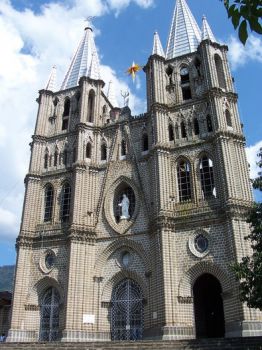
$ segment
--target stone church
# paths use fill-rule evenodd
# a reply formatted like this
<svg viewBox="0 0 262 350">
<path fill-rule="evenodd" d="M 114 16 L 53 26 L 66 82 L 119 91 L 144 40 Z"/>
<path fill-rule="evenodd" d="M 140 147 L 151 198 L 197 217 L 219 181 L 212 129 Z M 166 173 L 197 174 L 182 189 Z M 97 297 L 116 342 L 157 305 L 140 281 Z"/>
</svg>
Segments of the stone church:
<svg viewBox="0 0 262 350">
<path fill-rule="evenodd" d="M 244 216 L 253 201 L 245 152 L 245 143 L 237 107 L 237 99 L 227 58 L 227 47 L 216 40 L 205 17 L 200 29 L 185 0 L 176 0 L 166 52 L 164 51 L 158 33 L 154 34 L 153 49 L 144 68 L 147 92 L 147 112 L 141 115 L 133 115 L 126 96 L 125 106 L 118 108 L 112 82 L 107 89 L 100 73 L 99 61 L 91 25 L 87 26 L 59 91 L 54 91 L 54 70 L 50 76 L 46 88 L 40 91 L 37 101 L 39 106 L 31 148 L 31 158 L 28 173 L 25 178 L 25 195 L 21 228 L 17 241 L 17 263 L 11 323 L 7 341 L 12 342 L 59 341 L 67 342 L 154 339 L 181 339 L 262 335 L 262 317 L 259 311 L 248 307 L 239 300 L 238 285 L 229 266 L 250 251 L 244 238 L 250 231 Z"/>
</svg>

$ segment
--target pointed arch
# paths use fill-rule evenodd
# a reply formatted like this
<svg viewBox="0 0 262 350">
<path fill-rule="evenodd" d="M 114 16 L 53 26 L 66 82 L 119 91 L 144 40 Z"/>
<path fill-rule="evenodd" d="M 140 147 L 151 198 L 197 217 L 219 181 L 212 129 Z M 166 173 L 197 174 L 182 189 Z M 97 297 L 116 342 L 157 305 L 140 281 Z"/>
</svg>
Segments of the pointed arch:
<svg viewBox="0 0 262 350">
<path fill-rule="evenodd" d="M 86 147 L 85 153 L 85 157 L 88 159 L 91 159 L 92 153 L 92 147 L 91 142 L 87 142 Z"/>
<path fill-rule="evenodd" d="M 169 141 L 174 141 L 174 134 L 173 125 L 170 123 L 169 122 L 168 129 Z"/>
<path fill-rule="evenodd" d="M 225 110 L 226 123 L 229 128 L 232 128 L 232 126 L 233 128 L 231 115 L 228 109 Z"/>
<path fill-rule="evenodd" d="M 121 144 L 121 156 L 126 156 L 127 152 L 126 142 L 125 139 L 122 139 Z"/>
<path fill-rule="evenodd" d="M 106 161 L 107 159 L 107 146 L 105 142 L 104 141 L 101 145 L 101 161 Z"/>
<path fill-rule="evenodd" d="M 185 123 L 183 120 L 180 125 L 181 131 L 181 137 L 183 138 L 187 138 L 187 132 L 186 128 Z"/>
<path fill-rule="evenodd" d="M 182 202 L 187 201 L 192 199 L 191 180 L 191 166 L 188 160 L 184 159 L 185 158 L 181 158 L 177 160 L 177 174 L 178 186 L 179 198 L 179 202 Z"/>
<path fill-rule="evenodd" d="M 66 181 L 63 185 L 61 193 L 61 201 L 60 214 L 61 222 L 63 223 L 67 223 L 69 222 L 70 214 L 71 196 L 71 187 L 69 183 L 67 182 Z"/>
<path fill-rule="evenodd" d="M 197 118 L 196 116 L 193 120 L 193 124 L 194 132 L 195 135 L 199 135 L 199 123 Z"/>
<path fill-rule="evenodd" d="M 148 135 L 147 133 L 143 133 L 142 140 L 142 151 L 145 152 L 149 150 L 149 146 Z"/>
<path fill-rule="evenodd" d="M 223 67 L 223 63 L 221 58 L 217 53 L 216 55 L 215 53 L 214 58 L 216 69 L 217 78 L 218 84 L 219 87 L 225 90 L 226 88 L 226 84 L 225 75 Z"/>
<path fill-rule="evenodd" d="M 211 158 L 210 158 L 205 154 L 203 155 L 202 155 L 199 161 L 199 167 L 201 183 L 201 187 L 203 198 L 217 197 L 216 196 L 216 191 L 214 181 L 213 162 Z"/>
<path fill-rule="evenodd" d="M 213 132 L 213 128 L 212 119 L 210 115 L 207 115 L 206 119 L 206 123 L 207 131 L 209 132 Z"/>
<path fill-rule="evenodd" d="M 88 98 L 88 102 L 87 117 L 87 121 L 93 123 L 94 119 L 95 100 L 95 92 L 92 88 L 89 92 Z"/>
<path fill-rule="evenodd" d="M 69 125 L 70 106 L 70 99 L 67 97 L 65 100 L 64 105 L 64 109 L 62 119 L 62 130 L 67 130 Z"/>
<path fill-rule="evenodd" d="M 54 191 L 53 187 L 50 183 L 46 185 L 44 189 L 44 222 L 48 222 L 52 220 L 53 208 Z"/>
</svg>

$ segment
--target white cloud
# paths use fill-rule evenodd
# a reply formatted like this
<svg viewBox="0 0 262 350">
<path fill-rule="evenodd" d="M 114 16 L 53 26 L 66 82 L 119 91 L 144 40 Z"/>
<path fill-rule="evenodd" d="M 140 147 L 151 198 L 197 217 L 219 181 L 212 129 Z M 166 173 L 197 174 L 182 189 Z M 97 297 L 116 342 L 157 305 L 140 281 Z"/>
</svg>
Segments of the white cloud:
<svg viewBox="0 0 262 350">
<path fill-rule="evenodd" d="M 60 83 L 67 69 L 75 49 L 83 33 L 84 22 L 85 16 L 102 16 L 112 11 L 117 14 L 133 2 L 144 9 L 154 4 L 152 0 L 75 0 L 60 2 L 55 2 L 43 5 L 36 15 L 30 8 L 19 12 L 12 5 L 10 0 L 0 0 L 0 47 L 2 48 L 0 58 L 0 84 L 1 88 L 0 101 L 1 110 L 0 117 L 0 156 L 2 168 L 1 177 L 0 202 L 0 239 L 13 238 L 18 234 L 22 208 L 24 186 L 23 180 L 28 168 L 30 152 L 28 144 L 34 129 L 37 111 L 36 99 L 38 90 L 44 87 L 53 64 L 57 66 Z M 101 65 L 102 76 L 105 82 L 114 81 L 118 102 L 122 102 L 120 91 L 131 90 L 126 82 L 118 79 L 115 72 L 109 66 Z M 145 108 L 145 103 L 130 91 L 130 107 L 134 115 Z M 5 196 L 18 180 L 19 185 L 16 189 L 17 196 Z M 94 34 L 98 35 L 99 31 L 95 29 Z"/>
<path fill-rule="evenodd" d="M 250 178 L 253 179 L 257 177 L 258 176 L 258 172 L 261 171 L 261 170 L 256 163 L 257 163 L 259 159 L 258 159 L 257 155 L 259 151 L 259 150 L 262 146 L 262 140 L 253 145 L 246 147 L 246 149 L 247 159 L 250 166 Z"/>
<path fill-rule="evenodd" d="M 242 66 L 249 61 L 255 61 L 262 62 L 262 40 L 259 36 L 250 35 L 245 46 L 236 38 L 232 36 L 230 38 L 228 43 L 229 49 L 229 59 L 231 63 L 232 67 L 233 71 L 234 70 L 240 66 Z"/>
</svg>

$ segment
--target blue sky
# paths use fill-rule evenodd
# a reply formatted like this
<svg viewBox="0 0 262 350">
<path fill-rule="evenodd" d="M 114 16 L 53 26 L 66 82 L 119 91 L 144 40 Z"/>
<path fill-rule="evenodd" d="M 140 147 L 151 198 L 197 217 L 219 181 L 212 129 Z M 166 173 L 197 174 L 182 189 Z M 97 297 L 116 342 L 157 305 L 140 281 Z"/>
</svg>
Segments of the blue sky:
<svg viewBox="0 0 262 350">
<path fill-rule="evenodd" d="M 93 23 L 95 31 L 95 38 L 106 83 L 111 79 L 114 80 L 120 105 L 122 104 L 120 90 L 130 90 L 130 105 L 134 113 L 145 112 L 145 75 L 141 71 L 136 84 L 124 73 L 133 60 L 141 65 L 145 64 L 151 52 L 154 30 L 158 30 L 164 49 L 166 44 L 176 0 L 70 0 L 66 1 L 0 0 L 0 43 L 1 47 L 0 68 L 0 81 L 1 87 L 0 104 L 1 108 L 0 121 L 0 157 L 1 161 L 0 212 L 0 265 L 15 263 L 15 239 L 18 234 L 24 193 L 23 179 L 27 171 L 30 153 L 28 143 L 33 132 L 37 109 L 35 101 L 39 89 L 44 88 L 52 65 L 56 64 L 58 69 L 58 81 L 60 85 L 74 51 L 82 35 L 85 24 L 83 19 L 91 15 L 95 16 Z M 262 120 L 260 111 L 262 64 L 262 39 L 252 34 L 245 48 L 240 44 L 224 9 L 222 2 L 218 0 L 187 0 L 188 4 L 199 25 L 203 14 L 205 14 L 216 38 L 230 47 L 229 57 L 236 88 L 239 95 L 239 108 L 241 119 L 244 124 L 244 132 L 247 139 L 247 153 L 251 168 L 251 177 L 256 173 L 255 162 L 257 149 L 262 145 Z"/>
</svg>

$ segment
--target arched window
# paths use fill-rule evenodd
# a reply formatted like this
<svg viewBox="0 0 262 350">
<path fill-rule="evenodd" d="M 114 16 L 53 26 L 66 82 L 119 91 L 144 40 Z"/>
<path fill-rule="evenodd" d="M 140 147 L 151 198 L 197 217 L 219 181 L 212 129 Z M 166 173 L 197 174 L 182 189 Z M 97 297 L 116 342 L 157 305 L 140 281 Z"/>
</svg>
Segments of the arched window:
<svg viewBox="0 0 262 350">
<path fill-rule="evenodd" d="M 208 132 L 212 132 L 213 130 L 212 120 L 210 115 L 207 115 L 206 120 L 207 130 Z"/>
<path fill-rule="evenodd" d="M 101 146 L 101 159 L 102 161 L 107 160 L 107 147 L 105 143 L 104 142 Z"/>
<path fill-rule="evenodd" d="M 47 289 L 41 301 L 40 310 L 41 316 L 40 321 L 40 325 L 39 340 L 44 342 L 49 341 L 53 341 L 58 340 L 59 334 L 59 319 L 60 297 L 58 291 L 54 287 L 50 287 L 52 288 Z"/>
<path fill-rule="evenodd" d="M 72 160 L 74 164 L 76 161 L 76 157 L 77 153 L 76 152 L 76 147 L 74 147 L 73 150 L 73 155 Z"/>
<path fill-rule="evenodd" d="M 169 141 L 173 141 L 174 140 L 174 136 L 173 125 L 171 124 L 169 124 L 168 129 L 169 137 Z"/>
<path fill-rule="evenodd" d="M 70 211 L 71 193 L 71 185 L 70 187 L 69 183 L 65 183 L 62 188 L 61 199 L 61 220 L 64 224 L 65 223 L 69 221 Z"/>
<path fill-rule="evenodd" d="M 64 110 L 62 118 L 62 130 L 66 130 L 68 129 L 69 121 L 70 105 L 70 100 L 67 98 L 65 101 L 64 106 Z"/>
<path fill-rule="evenodd" d="M 48 160 L 49 156 L 47 152 L 46 152 L 44 156 L 44 168 L 47 169 L 48 167 Z"/>
<path fill-rule="evenodd" d="M 194 63 L 195 65 L 195 66 L 198 76 L 201 76 L 201 69 L 200 71 L 201 67 L 201 63 L 199 59 L 197 58 L 196 58 Z"/>
<path fill-rule="evenodd" d="M 105 104 L 102 109 L 102 113 L 105 114 L 106 114 L 107 110 L 107 106 Z"/>
<path fill-rule="evenodd" d="M 95 94 L 94 90 L 90 90 L 88 98 L 88 105 L 87 118 L 88 122 L 93 122 L 94 118 L 94 114 L 95 98 Z"/>
<path fill-rule="evenodd" d="M 180 127 L 181 125 L 181 136 L 182 138 L 186 138 L 187 137 L 187 133 L 184 121 L 182 121 Z"/>
<path fill-rule="evenodd" d="M 144 133 L 142 139 L 142 150 L 143 152 L 148 151 L 149 147 L 148 136 L 146 133 Z"/>
<path fill-rule="evenodd" d="M 91 151 L 92 151 L 91 147 L 91 143 L 89 141 L 86 146 L 86 158 L 90 159 L 91 157 Z"/>
<path fill-rule="evenodd" d="M 63 163 L 66 167 L 67 166 L 68 156 L 68 152 L 66 148 L 63 153 Z"/>
<path fill-rule="evenodd" d="M 194 118 L 193 121 L 194 129 L 194 133 L 195 135 L 199 135 L 199 123 L 197 118 Z"/>
<path fill-rule="evenodd" d="M 78 91 L 75 96 L 76 104 L 76 111 L 77 113 L 80 109 L 80 101 L 81 95 L 79 91 Z"/>
<path fill-rule="evenodd" d="M 179 201 L 181 202 L 186 201 L 191 199 L 191 191 L 190 172 L 190 166 L 189 162 L 184 160 L 180 160 L 177 166 L 178 190 L 179 188 Z"/>
<path fill-rule="evenodd" d="M 200 169 L 201 181 L 201 186 L 203 197 L 206 198 L 216 196 L 216 193 L 214 183 L 213 167 L 213 163 L 211 159 L 206 156 L 203 156 L 200 160 L 200 166 L 199 164 Z"/>
<path fill-rule="evenodd" d="M 55 150 L 54 157 L 54 166 L 57 166 L 58 158 L 58 152 L 59 151 Z"/>
<path fill-rule="evenodd" d="M 168 79 L 168 83 L 170 86 L 173 82 L 172 76 L 173 74 L 173 68 L 172 66 L 168 66 L 166 70 L 166 72 Z"/>
<path fill-rule="evenodd" d="M 221 58 L 218 54 L 215 54 L 214 57 L 216 69 L 218 84 L 219 87 L 223 89 L 226 89 L 226 85 L 225 76 L 223 68 L 223 64 Z"/>
<path fill-rule="evenodd" d="M 122 140 L 121 143 L 121 156 L 125 156 L 126 154 L 126 144 L 125 140 Z"/>
<path fill-rule="evenodd" d="M 188 100 L 192 98 L 191 93 L 190 82 L 189 75 L 189 71 L 187 67 L 182 67 L 180 71 L 180 77 L 182 92 L 183 100 Z"/>
<path fill-rule="evenodd" d="M 230 112 L 227 110 L 225 112 L 227 126 L 231 128 L 232 128 L 232 121 Z"/>
<path fill-rule="evenodd" d="M 175 133 L 176 139 L 179 139 L 179 128 L 177 124 L 176 123 L 175 129 Z"/>
<path fill-rule="evenodd" d="M 45 187 L 45 191 L 44 214 L 44 222 L 48 222 L 51 221 L 52 217 L 53 207 L 53 193 L 54 195 L 53 186 L 49 184 Z"/>
</svg>

